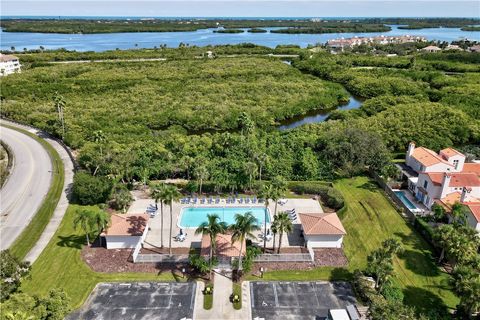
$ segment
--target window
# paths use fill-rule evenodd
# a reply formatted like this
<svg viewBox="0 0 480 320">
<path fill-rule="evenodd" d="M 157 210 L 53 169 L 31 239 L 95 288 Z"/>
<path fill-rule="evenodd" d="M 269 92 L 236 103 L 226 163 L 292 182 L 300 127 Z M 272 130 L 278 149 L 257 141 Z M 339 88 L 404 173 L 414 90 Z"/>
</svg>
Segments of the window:
<svg viewBox="0 0 480 320">
<path fill-rule="evenodd" d="M 427 189 L 428 183 L 428 181 L 424 181 L 423 188 L 426 189 Z"/>
<path fill-rule="evenodd" d="M 455 160 L 454 159 L 453 164 L 456 170 L 457 169 L 458 169 L 459 160 Z"/>
</svg>

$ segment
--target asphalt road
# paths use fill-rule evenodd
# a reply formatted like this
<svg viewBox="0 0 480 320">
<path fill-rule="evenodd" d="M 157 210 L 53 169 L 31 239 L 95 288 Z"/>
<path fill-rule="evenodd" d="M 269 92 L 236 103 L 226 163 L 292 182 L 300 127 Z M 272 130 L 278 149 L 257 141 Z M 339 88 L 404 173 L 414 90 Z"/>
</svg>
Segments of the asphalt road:
<svg viewBox="0 0 480 320">
<path fill-rule="evenodd" d="M 50 158 L 47 152 L 42 145 L 32 138 L 20 132 L 1 126 L 0 129 L 0 139 L 12 149 L 14 156 L 13 166 L 9 177 L 6 183 L 0 191 L 0 247 L 2 250 L 8 248 L 20 234 L 34 216 L 41 205 L 44 198 L 48 192 L 52 178 L 52 166 Z"/>
</svg>

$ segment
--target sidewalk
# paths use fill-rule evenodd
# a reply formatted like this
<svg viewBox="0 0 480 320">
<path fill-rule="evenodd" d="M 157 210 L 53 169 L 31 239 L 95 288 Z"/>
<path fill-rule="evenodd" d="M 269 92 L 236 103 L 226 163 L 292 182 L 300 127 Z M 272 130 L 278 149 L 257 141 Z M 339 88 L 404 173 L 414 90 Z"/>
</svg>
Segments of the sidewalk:
<svg viewBox="0 0 480 320">
<path fill-rule="evenodd" d="M 228 319 L 229 320 L 247 320 L 251 319 L 250 294 L 249 282 L 245 280 L 242 284 L 242 308 L 239 310 L 235 310 L 232 303 L 229 300 L 230 296 L 232 293 L 232 282 L 230 278 L 219 273 L 215 273 L 214 278 L 213 307 L 209 310 L 203 309 L 203 294 L 204 284 L 203 282 L 197 283 L 197 288 L 195 300 L 194 319 L 203 320 L 207 319 L 212 320 Z"/>
</svg>

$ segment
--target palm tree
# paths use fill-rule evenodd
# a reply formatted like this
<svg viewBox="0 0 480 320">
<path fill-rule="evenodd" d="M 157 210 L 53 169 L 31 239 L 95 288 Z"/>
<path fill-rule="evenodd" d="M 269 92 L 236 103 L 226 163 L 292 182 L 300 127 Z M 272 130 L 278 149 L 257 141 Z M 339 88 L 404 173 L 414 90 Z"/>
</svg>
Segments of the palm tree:
<svg viewBox="0 0 480 320">
<path fill-rule="evenodd" d="M 250 190 L 252 189 L 253 181 L 257 172 L 257 165 L 253 162 L 246 162 L 244 166 L 244 171 L 245 173 L 248 177 L 248 186 Z"/>
<path fill-rule="evenodd" d="M 225 222 L 221 221 L 219 216 L 215 214 L 207 214 L 207 221 L 202 222 L 196 230 L 195 233 L 196 235 L 200 234 L 204 235 L 208 235 L 210 239 L 210 246 L 209 261 L 210 277 L 211 279 L 212 264 L 213 254 L 215 250 L 216 242 L 216 236 L 226 231 L 228 226 Z"/>
<path fill-rule="evenodd" d="M 199 193 L 202 194 L 202 189 L 203 181 L 207 179 L 209 174 L 208 170 L 207 169 L 204 165 L 200 165 L 195 168 L 195 172 L 194 173 L 199 182 Z"/>
<path fill-rule="evenodd" d="M 110 224 L 111 218 L 110 214 L 109 214 L 103 210 L 97 210 L 94 215 L 93 218 L 94 223 L 97 225 L 97 231 L 100 233 Z M 102 241 L 101 238 L 100 236 L 100 241 Z M 100 243 L 101 245 L 103 244 L 101 243 Z"/>
<path fill-rule="evenodd" d="M 243 215 L 237 214 L 235 216 L 235 222 L 230 228 L 232 231 L 232 243 L 237 242 L 235 241 L 240 241 L 239 264 L 238 270 L 241 271 L 242 269 L 242 257 L 243 245 L 246 237 L 250 237 L 254 238 L 253 231 L 259 230 L 258 223 L 257 219 L 253 216 L 251 212 L 247 212 Z"/>
<path fill-rule="evenodd" d="M 265 207 L 264 228 L 264 233 L 263 237 L 264 241 L 263 252 L 266 252 L 266 239 L 267 227 L 268 213 L 269 199 L 271 199 L 274 191 L 272 185 L 270 184 L 264 184 L 261 189 L 259 193 L 259 197 L 265 199 Z"/>
<path fill-rule="evenodd" d="M 169 253 L 171 256 L 172 252 L 172 248 L 171 244 L 172 238 L 173 218 L 172 207 L 173 202 L 178 200 L 180 198 L 181 194 L 175 185 L 167 185 L 166 188 L 164 196 L 164 203 L 170 206 L 170 213 L 169 244 Z"/>
<path fill-rule="evenodd" d="M 96 212 L 95 211 L 91 209 L 86 208 L 77 211 L 74 220 L 73 219 L 74 229 L 76 229 L 80 226 L 85 233 L 88 247 L 90 245 L 89 234 L 94 223 L 94 217 Z"/>
<path fill-rule="evenodd" d="M 276 230 L 279 234 L 279 241 L 277 253 L 280 254 L 281 246 L 283 235 L 285 233 L 289 234 L 288 233 L 292 232 L 293 228 L 293 226 L 292 222 L 289 217 L 288 213 L 284 212 L 280 212 L 279 214 L 274 217 L 274 221 L 276 228 Z"/>
<path fill-rule="evenodd" d="M 281 198 L 284 194 L 287 189 L 287 184 L 285 180 L 282 176 L 276 176 L 272 181 L 272 186 L 274 191 L 272 194 L 272 198 L 275 202 L 274 216 L 276 216 L 277 212 L 277 207 L 279 198 Z"/>
<path fill-rule="evenodd" d="M 161 248 L 163 248 L 164 247 L 163 242 L 163 232 L 164 220 L 163 207 L 165 196 L 167 190 L 166 186 L 163 182 L 162 184 L 152 184 L 150 193 L 151 195 L 155 200 L 155 206 L 158 211 L 158 202 L 160 202 L 160 206 L 161 212 L 160 211 L 161 225 Z"/>
<path fill-rule="evenodd" d="M 459 266 L 454 269 L 453 275 L 453 280 L 452 282 L 454 290 L 460 298 L 460 305 L 464 311 L 466 316 L 470 319 L 473 313 L 480 311 L 480 279 L 478 273 L 472 267 L 468 266 Z"/>
<path fill-rule="evenodd" d="M 277 220 L 275 215 L 273 222 L 272 220 L 271 228 L 273 235 L 273 248 L 272 252 L 275 252 L 276 236 L 278 232 L 278 227 L 277 229 L 278 223 L 278 218 Z"/>
</svg>

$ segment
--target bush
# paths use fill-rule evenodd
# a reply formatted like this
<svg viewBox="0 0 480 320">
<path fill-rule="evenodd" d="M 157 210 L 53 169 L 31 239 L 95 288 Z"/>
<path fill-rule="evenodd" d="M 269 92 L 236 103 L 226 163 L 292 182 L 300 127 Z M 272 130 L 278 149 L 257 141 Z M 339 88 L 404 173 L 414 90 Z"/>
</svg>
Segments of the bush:
<svg viewBox="0 0 480 320">
<path fill-rule="evenodd" d="M 388 301 L 398 301 L 402 302 L 404 298 L 404 295 L 402 290 L 398 283 L 393 280 L 389 280 L 384 283 L 384 284 L 380 292 L 381 295 Z"/>
<path fill-rule="evenodd" d="M 322 199 L 326 201 L 327 205 L 332 208 L 337 210 L 342 208 L 344 205 L 344 199 L 342 194 L 337 190 L 333 188 L 329 187 L 325 195 L 323 195 L 323 197 L 321 193 Z"/>
<path fill-rule="evenodd" d="M 202 256 L 198 254 L 191 254 L 189 257 L 189 264 L 198 272 L 202 274 L 208 273 L 209 269 L 209 261 Z M 216 263 L 216 262 L 215 258 L 213 262 L 212 260 L 212 265 L 213 267 Z"/>
<path fill-rule="evenodd" d="M 108 199 L 110 195 L 112 188 L 112 184 L 108 179 L 101 177 L 96 177 L 89 174 L 82 172 L 78 172 L 80 173 L 75 174 L 73 183 L 72 194 L 73 200 L 79 204 L 84 205 L 93 205 L 101 203 L 105 203 Z"/>
<path fill-rule="evenodd" d="M 342 194 L 338 191 L 332 187 L 331 183 L 322 181 L 306 181 L 304 182 L 296 181 L 294 182 L 289 182 L 288 185 L 289 189 L 296 193 L 301 194 L 310 194 L 319 195 L 327 206 L 331 208 L 336 210 L 341 209 L 344 205 L 344 199 Z"/>
<path fill-rule="evenodd" d="M 434 239 L 434 231 L 432 227 L 421 217 L 416 217 L 414 221 L 414 226 L 415 228 L 427 241 L 428 242 L 435 247 L 433 239 Z"/>
</svg>

